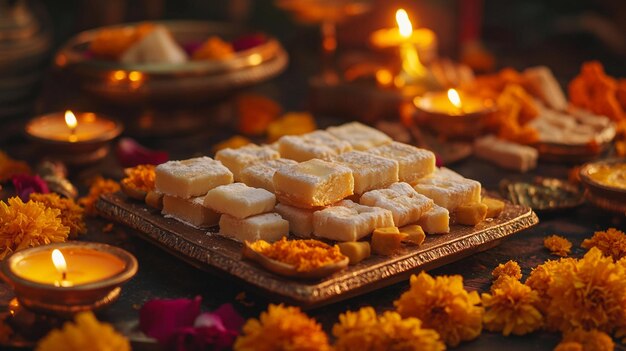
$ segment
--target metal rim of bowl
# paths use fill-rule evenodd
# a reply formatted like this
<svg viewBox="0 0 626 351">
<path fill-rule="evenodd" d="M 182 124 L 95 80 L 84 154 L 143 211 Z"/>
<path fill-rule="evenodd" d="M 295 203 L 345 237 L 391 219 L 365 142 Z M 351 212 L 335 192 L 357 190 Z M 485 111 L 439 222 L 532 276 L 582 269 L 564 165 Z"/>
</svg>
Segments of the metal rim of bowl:
<svg viewBox="0 0 626 351">
<path fill-rule="evenodd" d="M 587 188 L 591 188 L 591 190 L 599 190 L 605 192 L 624 196 L 626 199 L 626 189 L 615 187 L 609 186 L 596 181 L 590 177 L 590 172 L 593 167 L 597 167 L 601 165 L 608 165 L 612 164 L 621 163 L 626 164 L 626 160 L 622 159 L 609 159 L 605 160 L 587 163 L 582 166 L 579 172 L 580 177 L 582 182 Z"/>
</svg>

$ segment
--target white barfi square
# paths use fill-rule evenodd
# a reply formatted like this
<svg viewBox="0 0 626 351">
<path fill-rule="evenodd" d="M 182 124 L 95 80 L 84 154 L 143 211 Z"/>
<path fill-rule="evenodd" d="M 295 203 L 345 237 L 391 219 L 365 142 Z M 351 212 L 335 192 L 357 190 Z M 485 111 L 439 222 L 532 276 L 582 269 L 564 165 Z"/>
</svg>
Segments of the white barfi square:
<svg viewBox="0 0 626 351">
<path fill-rule="evenodd" d="M 391 142 L 391 143 L 366 150 L 370 153 L 395 160 L 399 163 L 399 181 L 403 182 L 412 183 L 432 173 L 435 169 L 436 160 L 433 152 L 410 145 L 397 142 Z"/>
<path fill-rule="evenodd" d="M 315 210 L 299 208 L 280 203 L 276 205 L 275 210 L 283 218 L 289 222 L 290 232 L 299 237 L 304 238 L 310 238 L 313 232 L 313 214 Z"/>
<path fill-rule="evenodd" d="M 228 148 L 218 151 L 215 156 L 215 159 L 219 161 L 233 173 L 234 181 L 241 181 L 241 173 L 244 168 L 249 165 L 259 161 L 277 159 L 280 157 L 279 152 L 268 146 L 260 146 L 253 144 L 249 144 L 236 149 Z"/>
<path fill-rule="evenodd" d="M 339 241 L 356 241 L 370 234 L 377 228 L 393 226 L 393 217 L 390 211 L 382 208 L 365 206 L 355 203 L 349 200 L 343 200 L 335 205 L 316 212 L 313 215 L 314 235 L 322 238 Z"/>
<path fill-rule="evenodd" d="M 199 157 L 190 159 L 177 161 L 171 161 L 158 165 L 155 169 L 155 186 L 157 191 L 167 195 L 176 196 L 182 198 L 189 198 L 195 196 L 205 195 L 211 189 L 220 185 L 229 184 L 233 182 L 233 176 L 231 172 L 219 162 L 208 157 Z"/>
<path fill-rule="evenodd" d="M 289 235 L 289 222 L 285 220 L 277 213 L 266 213 L 242 219 L 240 219 L 224 214 L 220 217 L 219 224 L 220 228 L 219 233 L 224 236 L 228 237 L 240 242 L 253 242 L 259 240 L 264 240 L 269 242 L 273 242 Z"/>
<path fill-rule="evenodd" d="M 367 153 L 359 151 L 351 151 L 336 156 L 332 158 L 333 161 L 341 164 L 351 169 L 354 177 L 354 194 L 362 194 L 370 190 L 383 188 L 398 181 L 398 176 L 399 166 L 397 161 Z"/>
<path fill-rule="evenodd" d="M 220 215 L 214 211 L 203 206 L 203 196 L 187 199 L 166 195 L 164 195 L 162 213 L 166 217 L 173 218 L 179 221 L 197 228 L 203 228 L 217 225 L 219 220 Z"/>
<path fill-rule="evenodd" d="M 275 172 L 273 180 L 276 196 L 280 202 L 297 207 L 304 208 L 312 208 L 330 205 L 344 198 L 353 194 L 354 186 L 354 178 L 350 169 L 337 163 L 333 163 L 317 159 L 313 159 L 291 166 L 286 166 L 282 167 Z"/>
<path fill-rule="evenodd" d="M 376 129 L 358 122 L 351 122 L 338 126 L 325 129 L 334 136 L 339 139 L 349 142 L 355 150 L 366 150 L 370 148 L 390 143 L 392 140 L 388 135 Z"/>
<path fill-rule="evenodd" d="M 414 188 L 419 193 L 430 198 L 438 205 L 447 209 L 452 213 L 458 206 L 473 202 L 480 202 L 481 196 L 481 184 L 477 181 L 465 178 L 459 174 L 449 169 L 442 167 L 435 172 L 430 176 L 422 179 L 418 181 Z"/>
<path fill-rule="evenodd" d="M 496 164 L 503 168 L 515 170 L 521 172 L 525 172 L 537 167 L 538 153 L 537 149 L 532 147 L 511 142 L 500 139 L 493 135 L 489 135 L 474 140 L 474 156 L 481 158 Z"/>
<path fill-rule="evenodd" d="M 204 206 L 209 208 L 219 213 L 227 214 L 240 219 L 264 213 L 273 211 L 276 202 L 276 198 L 274 194 L 264 189 L 250 187 L 242 183 L 235 183 L 217 187 L 209 191 L 204 198 Z"/>
<path fill-rule="evenodd" d="M 395 183 L 385 189 L 373 190 L 362 195 L 359 202 L 363 205 L 385 208 L 392 212 L 395 226 L 399 227 L 417 222 L 422 215 L 431 208 L 433 204 L 432 200 L 418 193 L 407 183 Z"/>
<path fill-rule="evenodd" d="M 351 144 L 347 142 L 336 138 L 331 134 L 325 131 L 318 131 L 313 132 L 297 136 L 284 136 L 279 139 L 279 150 L 281 157 L 301 162 L 316 158 L 321 159 L 328 159 L 332 156 L 352 150 Z"/>
<path fill-rule="evenodd" d="M 283 166 L 295 165 L 297 162 L 293 160 L 281 158 L 273 159 L 274 160 L 260 161 L 247 166 L 240 172 L 241 181 L 247 185 L 253 187 L 266 189 L 271 192 L 274 192 L 273 177 L 276 170 Z"/>
<path fill-rule="evenodd" d="M 418 222 L 418 223 L 426 233 L 431 234 L 442 234 L 449 233 L 450 229 L 449 225 L 450 219 L 449 211 L 446 209 L 437 205 L 433 205 L 427 212 L 422 215 Z"/>
</svg>

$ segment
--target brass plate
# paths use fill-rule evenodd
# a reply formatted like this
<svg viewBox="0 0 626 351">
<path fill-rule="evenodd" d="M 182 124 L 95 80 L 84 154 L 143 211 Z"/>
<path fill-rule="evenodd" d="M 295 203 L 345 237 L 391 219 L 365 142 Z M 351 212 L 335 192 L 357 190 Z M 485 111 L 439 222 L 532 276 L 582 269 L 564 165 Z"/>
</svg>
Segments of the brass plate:
<svg viewBox="0 0 626 351">
<path fill-rule="evenodd" d="M 507 204 L 503 212 L 497 219 L 486 221 L 474 227 L 452 225 L 450 234 L 428 236 L 420 247 L 406 247 L 404 251 L 390 257 L 373 256 L 356 265 L 318 281 L 306 281 L 284 278 L 267 271 L 254 263 L 241 258 L 242 244 L 218 235 L 213 227 L 209 232 L 191 227 L 169 218 L 165 218 L 156 210 L 147 208 L 144 204 L 128 198 L 120 193 L 102 195 L 97 204 L 98 211 L 102 216 L 126 225 L 138 231 L 138 235 L 196 267 L 242 281 L 256 288 L 273 300 L 298 305 L 304 308 L 313 308 L 339 301 L 406 280 L 411 274 L 424 270 L 432 269 L 494 247 L 504 238 L 539 223 L 536 214 L 528 207 Z"/>
</svg>

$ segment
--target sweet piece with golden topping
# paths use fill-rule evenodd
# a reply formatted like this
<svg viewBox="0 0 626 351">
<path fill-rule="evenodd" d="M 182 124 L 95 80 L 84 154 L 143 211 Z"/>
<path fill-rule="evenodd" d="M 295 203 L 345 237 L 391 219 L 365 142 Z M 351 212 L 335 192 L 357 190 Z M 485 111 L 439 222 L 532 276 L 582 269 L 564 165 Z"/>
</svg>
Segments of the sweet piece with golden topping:
<svg viewBox="0 0 626 351">
<path fill-rule="evenodd" d="M 314 235 L 318 237 L 339 241 L 356 241 L 370 234 L 375 228 L 388 227 L 393 226 L 393 218 L 391 212 L 385 209 L 360 205 L 348 200 L 343 200 L 334 206 L 315 212 L 313 216 Z"/>
<path fill-rule="evenodd" d="M 383 188 L 398 181 L 398 171 L 399 167 L 397 161 L 359 151 L 351 151 L 333 157 L 332 161 L 339 163 L 351 169 L 354 177 L 354 194 L 362 194 L 370 190 Z"/>
<path fill-rule="evenodd" d="M 276 196 L 280 202 L 302 208 L 312 208 L 330 205 L 344 198 L 353 194 L 354 186 L 354 182 L 352 171 L 348 168 L 339 164 L 329 162 L 317 159 L 314 159 L 291 166 L 286 166 L 282 167 L 276 171 L 273 177 L 273 182 Z"/>
<path fill-rule="evenodd" d="M 384 208 L 391 211 L 396 226 L 403 226 L 408 224 L 417 222 L 422 215 L 432 207 L 434 201 L 418 193 L 407 183 L 394 183 L 385 189 L 373 190 L 362 195 L 359 201 L 362 205 L 372 206 Z"/>
<path fill-rule="evenodd" d="M 266 213 L 242 219 L 239 219 L 226 214 L 222 215 L 219 220 L 219 224 L 220 228 L 219 233 L 222 235 L 241 242 L 247 241 L 252 242 L 259 240 L 264 240 L 268 242 L 273 242 L 289 235 L 289 223 L 276 213 Z"/>
<path fill-rule="evenodd" d="M 437 205 L 433 205 L 430 210 L 423 214 L 418 223 L 426 233 L 431 234 L 440 234 L 449 233 L 450 229 L 449 224 L 450 220 L 449 211 L 445 208 L 441 207 Z"/>
<path fill-rule="evenodd" d="M 280 214 L 283 218 L 289 222 L 290 232 L 297 236 L 303 238 L 310 238 L 313 232 L 313 214 L 316 210 L 303 209 L 280 203 L 275 206 L 275 211 Z"/>
<path fill-rule="evenodd" d="M 403 182 L 412 183 L 432 173 L 435 169 L 435 155 L 431 151 L 415 147 L 411 145 L 394 142 L 366 150 L 367 152 L 397 161 L 399 164 L 399 181 Z"/>
<path fill-rule="evenodd" d="M 452 212 L 461 205 L 473 202 L 480 202 L 481 184 L 474 180 L 468 179 L 449 169 L 445 168 L 440 168 L 430 176 L 422 179 L 418 181 L 414 188 L 419 193 L 433 200 L 438 205 L 447 209 Z"/>
<path fill-rule="evenodd" d="M 486 218 L 488 207 L 485 203 L 473 202 L 472 203 L 464 204 L 458 207 L 455 212 L 456 216 L 456 222 L 463 225 L 474 226 L 481 222 Z"/>
<path fill-rule="evenodd" d="M 165 194 L 182 198 L 189 198 L 195 196 L 205 195 L 211 189 L 221 185 L 229 184 L 233 182 L 233 176 L 231 172 L 219 162 L 207 157 L 199 157 L 180 161 L 170 161 L 157 166 L 155 169 L 155 186 L 157 191 Z"/>
<path fill-rule="evenodd" d="M 398 228 L 394 226 L 395 227 L 391 227 L 379 228 L 375 229 L 372 235 L 371 244 L 371 248 L 373 253 L 380 255 L 388 256 L 393 254 L 401 248 L 401 244 L 404 239 L 406 239 L 406 234 L 400 232 Z"/>
<path fill-rule="evenodd" d="M 256 162 L 245 167 L 243 169 L 240 173 L 241 182 L 242 182 L 251 187 L 262 188 L 271 192 L 275 191 L 273 183 L 273 177 L 275 172 L 282 166 L 292 166 L 297 164 L 297 162 L 292 160 L 281 158 Z M 271 147 L 269 144 L 267 147 Z"/>
<path fill-rule="evenodd" d="M 371 255 L 371 250 L 370 243 L 366 241 L 357 241 L 355 242 L 344 242 L 337 244 L 341 253 L 349 258 L 349 264 L 352 265 L 356 264 L 367 258 Z"/>
<path fill-rule="evenodd" d="M 279 150 L 281 157 L 301 162 L 307 161 L 315 158 L 328 160 L 332 156 L 340 154 L 352 150 L 352 146 L 347 142 L 336 138 L 331 134 L 325 131 L 320 130 L 298 136 L 284 136 L 279 139 Z"/>
<path fill-rule="evenodd" d="M 164 195 L 162 199 L 163 208 L 162 212 L 164 216 L 173 218 L 179 221 L 197 228 L 211 227 L 217 225 L 219 218 L 219 214 L 212 210 L 203 206 L 203 197 L 196 197 L 188 199 L 179 198 L 174 196 Z"/>
<path fill-rule="evenodd" d="M 250 187 L 242 183 L 232 183 L 234 184 L 222 185 L 210 190 L 206 195 L 204 199 L 203 205 L 219 213 L 226 214 L 241 219 L 260 214 L 270 212 L 274 209 L 276 198 L 274 194 L 264 189 Z"/>
<path fill-rule="evenodd" d="M 349 142 L 355 150 L 366 150 L 370 148 L 390 143 L 392 140 L 388 135 L 378 130 L 358 122 L 351 122 L 338 126 L 325 129 L 334 136 L 339 139 Z"/>
<path fill-rule="evenodd" d="M 253 144 L 249 144 L 236 149 L 227 148 L 219 151 L 215 154 L 215 159 L 219 161 L 233 173 L 234 181 L 241 181 L 241 172 L 248 166 L 260 161 L 277 159 L 281 156 L 277 151 L 267 146 L 260 146 Z"/>
</svg>

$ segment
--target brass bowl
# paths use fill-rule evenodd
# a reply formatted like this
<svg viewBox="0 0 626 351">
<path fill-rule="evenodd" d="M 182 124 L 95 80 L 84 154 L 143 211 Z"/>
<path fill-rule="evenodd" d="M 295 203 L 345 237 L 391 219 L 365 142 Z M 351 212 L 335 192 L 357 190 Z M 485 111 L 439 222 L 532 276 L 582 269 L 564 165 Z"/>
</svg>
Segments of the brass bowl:
<svg viewBox="0 0 626 351">
<path fill-rule="evenodd" d="M 0 267 L 0 273 L 5 281 L 13 287 L 18 301 L 25 307 L 33 311 L 45 313 L 63 317 L 68 317 L 82 311 L 100 309 L 112 303 L 118 298 L 121 291 L 121 286 L 135 275 L 138 269 L 137 259 L 131 254 L 123 249 L 101 243 L 79 242 L 78 241 L 44 245 L 19 251 L 3 261 Z M 25 279 L 14 273 L 12 268 L 21 260 L 28 255 L 40 251 L 46 251 L 57 248 L 59 249 L 68 247 L 79 247 L 108 253 L 117 257 L 125 263 L 125 268 L 119 273 L 108 278 L 91 283 L 77 285 L 69 287 L 63 287 L 40 283 Z"/>
<path fill-rule="evenodd" d="M 589 201 L 599 207 L 608 210 L 622 213 L 626 215 L 626 189 L 604 184 L 592 178 L 592 174 L 598 171 L 599 168 L 607 165 L 626 164 L 626 160 L 622 159 L 611 159 L 584 164 L 580 170 L 580 177 L 582 182 L 586 189 L 586 196 Z"/>
<path fill-rule="evenodd" d="M 129 23 L 95 29 L 81 32 L 65 43 L 55 55 L 54 66 L 76 77 L 81 89 L 107 102 L 122 105 L 129 105 L 153 102 L 169 103 L 178 102 L 201 102 L 223 98 L 238 89 L 265 81 L 277 75 L 286 68 L 288 61 L 287 53 L 275 38 L 269 37 L 265 43 L 249 49 L 235 53 L 231 58 L 220 60 L 205 60 L 191 61 L 180 64 L 126 64 L 116 61 L 89 57 L 88 50 L 89 44 L 95 37 L 99 30 L 136 25 L 138 23 Z M 223 38 L 232 38 L 236 33 L 226 25 L 201 21 L 156 21 L 152 23 L 166 26 L 179 44 L 202 42 L 212 35 L 218 35 Z"/>
</svg>

